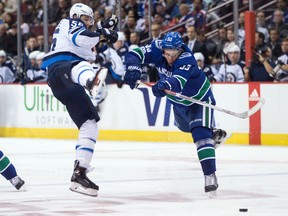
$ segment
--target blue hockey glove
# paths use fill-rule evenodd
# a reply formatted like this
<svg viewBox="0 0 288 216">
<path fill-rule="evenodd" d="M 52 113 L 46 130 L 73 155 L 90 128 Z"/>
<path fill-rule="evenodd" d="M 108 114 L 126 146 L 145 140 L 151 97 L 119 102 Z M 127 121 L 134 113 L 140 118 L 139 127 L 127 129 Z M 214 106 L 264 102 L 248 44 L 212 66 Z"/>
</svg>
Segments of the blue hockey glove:
<svg viewBox="0 0 288 216">
<path fill-rule="evenodd" d="M 152 90 L 155 97 L 162 97 L 166 96 L 166 92 L 164 91 L 165 89 L 169 89 L 169 85 L 168 87 L 167 81 L 166 83 L 165 80 L 159 80 L 157 83 L 152 86 Z"/>
<path fill-rule="evenodd" d="M 141 79 L 142 68 L 139 66 L 135 66 L 131 65 L 127 67 L 127 70 L 124 77 L 124 82 L 129 85 L 131 89 L 134 89 L 136 85 L 136 81 Z"/>
</svg>

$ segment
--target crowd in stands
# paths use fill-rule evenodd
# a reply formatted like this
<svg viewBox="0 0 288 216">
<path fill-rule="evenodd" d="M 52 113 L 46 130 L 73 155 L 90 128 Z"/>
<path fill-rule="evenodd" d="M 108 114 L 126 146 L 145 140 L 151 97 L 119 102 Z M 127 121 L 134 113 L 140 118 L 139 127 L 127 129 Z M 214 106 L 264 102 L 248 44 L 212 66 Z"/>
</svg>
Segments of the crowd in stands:
<svg viewBox="0 0 288 216">
<path fill-rule="evenodd" d="M 279 81 L 288 81 L 288 0 L 278 0 L 273 6 L 273 10 L 256 10 L 255 53 L 249 67 L 244 66 L 246 62 L 245 55 L 245 10 L 239 13 L 239 25 L 238 32 L 234 32 L 234 26 L 225 27 L 233 18 L 226 18 L 214 25 L 206 25 L 217 20 L 224 15 L 233 11 L 233 4 L 209 13 L 210 9 L 225 2 L 225 0 L 152 0 L 151 13 L 148 13 L 148 0 L 48 0 L 48 13 L 49 27 L 52 31 L 49 36 L 49 44 L 51 44 L 53 30 L 61 19 L 69 16 L 69 9 L 74 3 L 81 2 L 87 4 L 93 9 L 96 23 L 114 14 L 121 15 L 119 26 L 119 42 L 110 48 L 115 49 L 124 64 L 126 52 L 133 47 L 149 44 L 151 40 L 161 38 L 167 31 L 176 26 L 173 30 L 181 33 L 186 44 L 194 53 L 199 67 L 201 67 L 211 82 Z M 0 0 L 0 83 L 8 83 L 19 82 L 23 84 L 31 82 L 44 82 L 47 76 L 39 68 L 44 55 L 43 16 L 43 0 L 22 0 L 22 12 L 21 31 L 23 43 L 21 67 L 16 67 L 17 51 L 17 0 Z M 154 65 L 143 65 L 144 78 L 152 82 L 157 80 Z M 105 56 L 105 64 L 113 68 L 113 59 Z M 217 37 L 207 37 L 206 33 L 213 30 L 217 30 Z M 246 0 L 239 0 L 239 9 L 250 3 Z M 268 2 L 267 0 L 256 1 L 255 8 Z M 97 57 L 97 64 L 102 62 L 100 53 L 96 53 Z M 121 1 L 121 8 L 117 5 L 117 1 Z M 234 38 L 237 33 L 238 41 Z M 102 51 L 98 48 L 98 52 Z"/>
</svg>

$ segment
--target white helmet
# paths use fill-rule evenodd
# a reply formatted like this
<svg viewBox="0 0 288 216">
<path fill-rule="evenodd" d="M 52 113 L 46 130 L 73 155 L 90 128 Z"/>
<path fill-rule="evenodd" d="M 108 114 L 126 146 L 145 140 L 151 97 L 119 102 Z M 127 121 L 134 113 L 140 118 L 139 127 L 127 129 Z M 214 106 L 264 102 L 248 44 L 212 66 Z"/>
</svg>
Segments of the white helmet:
<svg viewBox="0 0 288 216">
<path fill-rule="evenodd" d="M 93 10 L 88 6 L 82 3 L 77 3 L 73 5 L 70 10 L 69 14 L 70 18 L 74 18 L 72 17 L 76 14 L 78 18 L 79 18 L 83 15 L 89 16 L 91 19 L 91 23 L 89 24 L 94 25 L 94 21 Z"/>
</svg>

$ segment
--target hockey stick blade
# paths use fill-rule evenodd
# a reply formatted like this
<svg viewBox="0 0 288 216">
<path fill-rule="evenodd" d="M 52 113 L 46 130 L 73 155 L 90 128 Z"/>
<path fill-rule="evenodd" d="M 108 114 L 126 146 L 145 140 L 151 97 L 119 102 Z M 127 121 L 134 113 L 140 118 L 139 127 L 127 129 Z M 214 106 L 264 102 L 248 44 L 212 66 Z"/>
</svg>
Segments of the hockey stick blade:
<svg viewBox="0 0 288 216">
<path fill-rule="evenodd" d="M 204 101 L 200 101 L 195 99 L 169 90 L 165 90 L 166 93 L 173 96 L 184 99 L 191 102 L 207 107 L 211 108 L 220 112 L 224 113 L 240 118 L 245 119 L 251 116 L 261 109 L 265 102 L 265 99 L 261 97 L 257 104 L 255 104 L 252 108 L 247 111 L 239 113 L 216 106 L 205 102 Z M 138 86 L 139 84 L 144 85 L 150 87 L 152 87 L 152 84 L 138 80 L 137 82 Z"/>
</svg>

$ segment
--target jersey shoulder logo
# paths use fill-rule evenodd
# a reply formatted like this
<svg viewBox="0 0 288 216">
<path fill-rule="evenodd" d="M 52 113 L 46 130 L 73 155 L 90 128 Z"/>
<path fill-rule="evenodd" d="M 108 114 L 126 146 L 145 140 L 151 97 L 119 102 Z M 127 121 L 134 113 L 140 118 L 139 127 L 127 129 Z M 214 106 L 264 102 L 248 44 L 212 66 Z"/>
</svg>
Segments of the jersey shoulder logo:
<svg viewBox="0 0 288 216">
<path fill-rule="evenodd" d="M 179 59 L 188 58 L 186 57 L 191 57 L 192 55 L 192 54 L 188 52 L 184 52 L 180 55 Z"/>
</svg>

